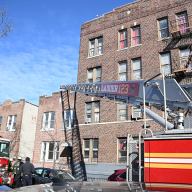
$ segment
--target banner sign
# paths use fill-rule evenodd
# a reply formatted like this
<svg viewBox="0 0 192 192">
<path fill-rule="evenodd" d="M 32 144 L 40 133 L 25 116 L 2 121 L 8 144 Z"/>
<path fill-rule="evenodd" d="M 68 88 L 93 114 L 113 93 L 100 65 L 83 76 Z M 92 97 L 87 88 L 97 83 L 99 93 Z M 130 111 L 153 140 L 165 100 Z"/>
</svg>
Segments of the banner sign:
<svg viewBox="0 0 192 192">
<path fill-rule="evenodd" d="M 117 83 L 104 83 L 99 86 L 101 86 L 99 91 L 102 93 L 111 94 L 123 95 L 132 96 L 138 96 L 139 88 L 139 84 L 134 82 L 130 83 L 126 82 L 119 82 Z"/>
</svg>

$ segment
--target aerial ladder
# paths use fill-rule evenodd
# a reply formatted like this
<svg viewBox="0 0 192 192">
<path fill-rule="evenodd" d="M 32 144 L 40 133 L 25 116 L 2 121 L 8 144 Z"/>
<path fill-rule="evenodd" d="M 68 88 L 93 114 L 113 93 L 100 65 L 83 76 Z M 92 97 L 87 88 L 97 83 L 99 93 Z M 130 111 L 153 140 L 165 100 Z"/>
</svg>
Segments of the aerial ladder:
<svg viewBox="0 0 192 192">
<path fill-rule="evenodd" d="M 145 189 L 149 190 L 178 191 L 192 191 L 192 150 L 190 146 L 192 145 L 192 133 L 190 130 L 186 131 L 183 126 L 183 113 L 185 113 L 192 110 L 192 102 L 190 94 L 185 91 L 177 82 L 175 79 L 167 78 L 158 79 L 156 78 L 162 74 L 159 74 L 148 80 L 118 81 L 87 83 L 83 83 L 68 85 L 61 85 L 61 93 L 69 95 L 70 92 L 74 92 L 76 98 L 76 93 L 80 93 L 88 96 L 92 96 L 122 102 L 129 103 L 137 107 L 141 107 L 144 114 L 144 129 L 139 134 L 139 177 L 138 181 L 143 189 L 143 184 Z M 66 138 L 79 144 L 72 145 L 72 156 L 73 162 L 70 164 L 75 164 L 76 168 L 73 165 L 73 173 L 78 174 L 78 178 L 86 180 L 86 173 L 81 150 L 80 137 L 78 124 L 75 112 L 74 117 L 73 131 L 70 135 L 66 129 Z M 154 134 L 151 130 L 146 128 L 146 115 L 153 119 L 166 128 L 163 134 Z M 164 119 L 146 107 L 147 103 L 165 112 Z M 177 123 L 171 123 L 167 121 L 167 117 L 169 114 L 177 119 Z M 151 136 L 145 138 L 145 134 Z M 129 177 L 129 171 L 127 171 L 127 177 Z M 127 169 L 129 169 L 129 165 L 127 165 Z M 182 174 L 184 176 L 181 180 Z"/>
</svg>

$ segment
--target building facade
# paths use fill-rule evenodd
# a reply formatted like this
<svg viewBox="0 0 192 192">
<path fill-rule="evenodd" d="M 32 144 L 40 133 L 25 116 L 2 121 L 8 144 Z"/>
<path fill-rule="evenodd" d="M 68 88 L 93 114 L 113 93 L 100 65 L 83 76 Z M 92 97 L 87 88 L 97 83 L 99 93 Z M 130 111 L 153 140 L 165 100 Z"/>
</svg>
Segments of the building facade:
<svg viewBox="0 0 192 192">
<path fill-rule="evenodd" d="M 36 132 L 35 147 L 34 152 L 33 161 L 36 166 L 42 167 L 46 167 L 62 169 L 68 169 L 67 158 L 65 157 L 59 157 L 68 142 L 66 137 L 66 133 L 64 127 L 65 126 L 67 130 L 71 130 L 71 119 L 67 118 L 68 116 L 72 116 L 73 110 L 73 105 L 70 110 L 68 106 L 68 101 L 62 103 L 60 92 L 56 92 L 49 96 L 41 96 L 39 99 L 39 109 L 37 121 Z M 63 104 L 66 108 L 61 108 Z"/>
<path fill-rule="evenodd" d="M 11 143 L 10 152 L 10 157 L 15 158 L 20 157 L 24 159 L 27 156 L 31 158 L 33 157 L 34 144 L 35 140 L 35 135 L 37 118 L 38 110 L 38 106 L 32 104 L 22 99 L 16 102 L 13 102 L 10 100 L 5 101 L 1 106 L 0 104 L 0 135 L 2 138 L 9 139 Z"/>
<path fill-rule="evenodd" d="M 191 38 L 192 22 L 192 7 L 191 0 L 138 0 L 138 1 L 122 6 L 91 21 L 84 23 L 81 28 L 81 34 L 80 51 L 78 73 L 78 83 L 108 81 L 120 81 L 144 79 L 148 79 L 162 72 L 167 76 L 171 77 L 173 76 L 180 82 L 186 83 L 186 78 L 180 77 L 183 75 L 189 77 L 187 81 L 190 85 L 191 79 L 191 70 L 188 64 L 188 59 L 191 52 L 192 36 Z M 101 173 L 105 176 L 110 174 L 116 168 L 125 167 L 126 161 L 126 139 L 128 134 L 133 135 L 136 139 L 143 126 L 143 119 L 141 109 L 125 104 L 89 96 L 78 94 L 77 101 L 77 115 L 78 119 L 84 158 L 86 164 L 88 175 L 93 176 Z M 160 131 L 164 128 L 149 119 L 147 123 L 153 131 Z M 163 115 L 163 111 L 158 113 Z"/>
</svg>

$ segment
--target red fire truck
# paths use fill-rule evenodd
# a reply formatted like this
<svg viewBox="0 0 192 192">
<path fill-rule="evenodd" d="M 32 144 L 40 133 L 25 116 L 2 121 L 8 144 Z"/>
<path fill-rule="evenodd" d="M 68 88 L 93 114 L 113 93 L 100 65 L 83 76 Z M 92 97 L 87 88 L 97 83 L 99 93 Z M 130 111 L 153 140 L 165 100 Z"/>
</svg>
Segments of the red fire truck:
<svg viewBox="0 0 192 192">
<path fill-rule="evenodd" d="M 4 184 L 7 185 L 12 186 L 13 182 L 14 182 L 14 178 L 11 167 L 11 163 L 9 158 L 10 152 L 10 141 L 7 139 L 3 139 L 5 138 L 0 137 L 0 185 Z"/>
<path fill-rule="evenodd" d="M 192 191 L 192 130 L 188 129 L 184 129 L 183 122 L 183 113 L 192 110 L 192 103 L 191 96 L 186 92 L 187 88 L 180 86 L 173 78 L 164 78 L 156 80 L 154 78 L 147 81 L 142 80 L 119 82 L 121 81 L 76 84 L 72 85 L 65 85 L 61 86 L 61 92 L 67 92 L 72 91 L 95 97 L 106 98 L 112 100 L 124 102 L 133 104 L 133 105 L 142 107 L 144 118 L 144 128 L 139 134 L 139 139 L 137 144 L 139 158 L 138 173 L 137 181 L 140 185 L 142 189 L 160 191 Z M 149 129 L 146 128 L 146 115 L 153 119 L 165 127 L 164 133 L 154 133 Z M 164 110 L 164 118 L 160 117 L 145 106 L 146 103 Z M 128 159 L 127 170 L 127 181 L 131 191 L 131 182 L 135 182 L 131 179 L 130 164 L 131 159 Z M 174 123 L 169 123 L 167 120 L 167 115 L 175 117 Z M 128 153 L 127 157 L 129 157 L 129 146 L 127 154 Z M 131 143 L 127 140 L 128 145 Z"/>
</svg>

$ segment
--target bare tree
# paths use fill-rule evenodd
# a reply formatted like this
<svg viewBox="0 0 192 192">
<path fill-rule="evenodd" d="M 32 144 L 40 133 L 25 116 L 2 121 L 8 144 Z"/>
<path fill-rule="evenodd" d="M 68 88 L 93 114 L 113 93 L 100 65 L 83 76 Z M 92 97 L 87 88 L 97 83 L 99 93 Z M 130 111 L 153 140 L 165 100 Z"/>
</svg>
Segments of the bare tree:
<svg viewBox="0 0 192 192">
<path fill-rule="evenodd" d="M 11 25 L 8 21 L 7 14 L 6 16 L 6 11 L 4 9 L 0 9 L 0 37 L 7 36 L 7 35 L 11 30 Z"/>
</svg>

